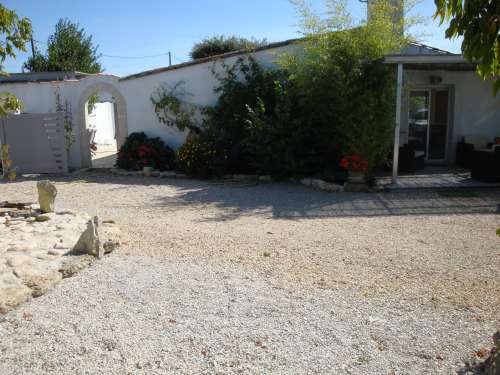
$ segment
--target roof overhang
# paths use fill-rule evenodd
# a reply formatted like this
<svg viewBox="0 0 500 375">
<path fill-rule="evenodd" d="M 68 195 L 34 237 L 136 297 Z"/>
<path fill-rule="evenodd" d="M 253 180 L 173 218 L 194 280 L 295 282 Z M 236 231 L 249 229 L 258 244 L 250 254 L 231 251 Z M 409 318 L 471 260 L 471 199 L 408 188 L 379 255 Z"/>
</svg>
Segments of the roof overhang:
<svg viewBox="0 0 500 375">
<path fill-rule="evenodd" d="M 384 61 L 385 64 L 403 64 L 404 68 L 408 70 L 445 70 L 468 71 L 475 70 L 476 66 L 475 64 L 468 61 L 461 55 L 455 55 L 450 54 L 446 55 L 389 55 L 385 56 Z"/>
</svg>

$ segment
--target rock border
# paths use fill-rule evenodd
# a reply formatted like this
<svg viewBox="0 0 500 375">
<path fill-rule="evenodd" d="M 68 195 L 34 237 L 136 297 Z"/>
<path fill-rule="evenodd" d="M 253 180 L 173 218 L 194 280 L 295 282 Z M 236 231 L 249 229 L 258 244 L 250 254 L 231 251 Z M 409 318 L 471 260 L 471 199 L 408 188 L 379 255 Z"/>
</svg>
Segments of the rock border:
<svg viewBox="0 0 500 375">
<path fill-rule="evenodd" d="M 189 178 L 186 174 L 174 171 L 166 171 L 162 172 L 157 170 L 152 171 L 146 175 L 141 171 L 130 171 L 114 168 L 110 170 L 113 175 L 124 176 L 170 178 Z M 345 192 L 344 186 L 336 183 L 332 183 L 321 179 L 309 178 L 305 178 L 298 180 L 291 177 L 290 182 L 299 183 L 303 185 L 327 192 Z M 229 174 L 222 177 L 223 180 L 233 180 L 245 182 L 249 182 L 270 183 L 274 181 L 271 175 L 234 174 Z"/>
</svg>

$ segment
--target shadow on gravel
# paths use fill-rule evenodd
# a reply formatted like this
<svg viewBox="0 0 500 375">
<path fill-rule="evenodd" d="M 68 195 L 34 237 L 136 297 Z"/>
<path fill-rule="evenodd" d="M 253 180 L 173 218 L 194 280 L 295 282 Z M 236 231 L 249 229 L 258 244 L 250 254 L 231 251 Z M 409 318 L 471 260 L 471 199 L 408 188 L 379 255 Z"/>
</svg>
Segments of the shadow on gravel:
<svg viewBox="0 0 500 375">
<path fill-rule="evenodd" d="M 221 214 L 205 221 L 222 221 L 235 219 L 240 216 L 272 212 L 273 218 L 288 219 L 297 219 L 327 217 L 371 217 L 386 216 L 433 215 L 500 214 L 500 189 L 476 189 L 470 194 L 443 194 L 439 191 L 427 190 L 369 193 L 329 193 L 290 183 L 252 184 L 216 181 L 203 181 L 191 179 L 169 179 L 115 176 L 103 171 L 95 171 L 69 176 L 34 176 L 31 180 L 48 179 L 60 183 L 90 183 L 118 185 L 111 188 L 122 191 L 134 186 L 166 186 L 178 190 L 175 196 L 160 196 L 153 197 L 158 208 L 172 210 L 185 206 L 213 205 L 221 210 Z M 24 176 L 21 181 L 30 180 Z M 0 188 L 5 182 L 0 182 Z"/>
</svg>

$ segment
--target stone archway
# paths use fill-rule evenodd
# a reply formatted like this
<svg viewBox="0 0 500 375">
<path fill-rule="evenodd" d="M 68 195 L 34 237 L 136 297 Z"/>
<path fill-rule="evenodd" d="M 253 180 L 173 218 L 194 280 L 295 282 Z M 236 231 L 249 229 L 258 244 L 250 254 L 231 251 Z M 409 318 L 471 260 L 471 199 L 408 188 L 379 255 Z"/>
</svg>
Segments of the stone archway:
<svg viewBox="0 0 500 375">
<path fill-rule="evenodd" d="M 80 151 L 81 157 L 81 168 L 92 167 L 89 133 L 86 128 L 86 111 L 85 107 L 89 97 L 97 92 L 104 92 L 108 93 L 113 97 L 115 116 L 115 134 L 118 150 L 123 144 L 128 135 L 127 112 L 125 99 L 123 96 L 118 90 L 116 86 L 112 84 L 103 82 L 100 82 L 89 85 L 81 94 L 78 102 L 79 120 Z"/>
</svg>

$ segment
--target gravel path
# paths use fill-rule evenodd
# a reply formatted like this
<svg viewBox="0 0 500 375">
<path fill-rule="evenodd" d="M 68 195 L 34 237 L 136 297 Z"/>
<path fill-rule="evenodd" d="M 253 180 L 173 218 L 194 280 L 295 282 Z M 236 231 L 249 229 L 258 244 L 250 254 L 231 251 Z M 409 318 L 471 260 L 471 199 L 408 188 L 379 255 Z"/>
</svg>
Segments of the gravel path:
<svg viewBox="0 0 500 375">
<path fill-rule="evenodd" d="M 105 176 L 97 174 L 57 180 L 59 208 L 80 210 L 116 221 L 126 235 L 122 249 L 70 279 L 64 280 L 47 294 L 6 315 L 0 325 L 0 373 L 117 373 L 254 373 L 449 374 L 459 370 L 478 348 L 490 346 L 490 336 L 500 325 L 500 240 L 493 231 L 500 226 L 500 190 L 479 190 L 470 197 L 449 197 L 433 192 L 377 194 L 328 194 L 289 184 L 245 186 L 182 180 L 164 180 Z M 33 200 L 36 181 L 29 180 L 0 185 L 0 200 Z"/>
</svg>

